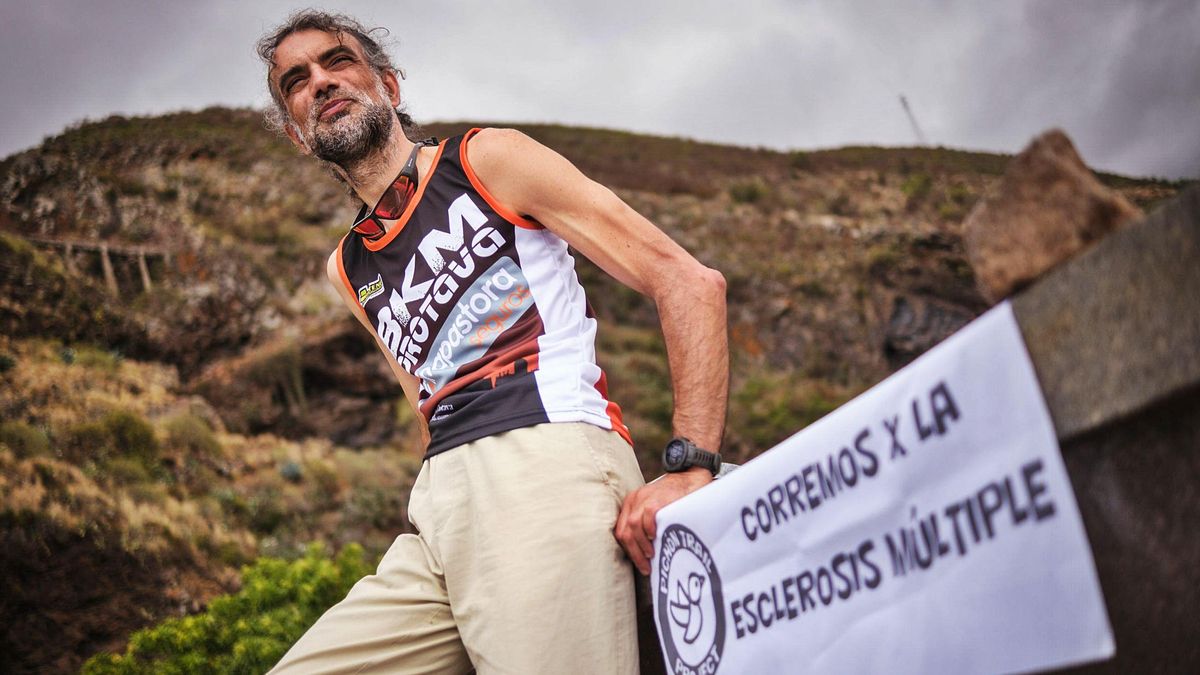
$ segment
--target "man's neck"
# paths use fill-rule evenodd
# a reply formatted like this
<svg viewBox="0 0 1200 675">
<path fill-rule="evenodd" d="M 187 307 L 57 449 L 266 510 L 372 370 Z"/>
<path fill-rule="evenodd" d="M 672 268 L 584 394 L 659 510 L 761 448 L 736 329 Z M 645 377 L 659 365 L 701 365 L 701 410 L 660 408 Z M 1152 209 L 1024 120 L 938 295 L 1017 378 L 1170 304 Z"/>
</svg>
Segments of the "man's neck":
<svg viewBox="0 0 1200 675">
<path fill-rule="evenodd" d="M 388 142 L 384 147 L 351 166 L 340 169 L 357 195 L 368 207 L 374 206 L 402 169 L 414 146 L 397 125 Z"/>
</svg>

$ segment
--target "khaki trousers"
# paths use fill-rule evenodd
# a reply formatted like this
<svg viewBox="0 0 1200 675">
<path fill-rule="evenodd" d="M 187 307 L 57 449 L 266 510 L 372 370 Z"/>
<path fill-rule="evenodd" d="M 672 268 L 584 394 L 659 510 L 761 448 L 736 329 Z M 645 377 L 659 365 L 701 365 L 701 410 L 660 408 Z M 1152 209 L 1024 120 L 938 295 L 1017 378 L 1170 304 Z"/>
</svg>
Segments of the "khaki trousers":
<svg viewBox="0 0 1200 675">
<path fill-rule="evenodd" d="M 424 463 L 410 496 L 409 517 L 420 533 L 400 535 L 380 562 L 377 572 L 357 582 L 345 599 L 326 612 L 288 652 L 270 673 L 463 673 L 475 668 L 478 673 L 637 673 L 638 653 L 632 567 L 611 533 L 624 495 L 644 483 L 631 447 L 615 433 L 584 423 L 556 423 L 524 428 L 493 436 L 436 455 Z"/>
</svg>

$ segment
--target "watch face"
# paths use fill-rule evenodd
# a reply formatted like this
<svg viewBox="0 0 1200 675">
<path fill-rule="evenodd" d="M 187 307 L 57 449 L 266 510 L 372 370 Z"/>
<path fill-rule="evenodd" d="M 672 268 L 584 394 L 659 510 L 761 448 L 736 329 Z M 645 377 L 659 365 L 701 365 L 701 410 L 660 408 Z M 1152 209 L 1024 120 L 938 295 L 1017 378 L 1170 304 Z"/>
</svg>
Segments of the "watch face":
<svg viewBox="0 0 1200 675">
<path fill-rule="evenodd" d="M 675 440 L 668 444 L 666 451 L 666 463 L 668 467 L 677 467 L 682 464 L 686 456 L 686 449 L 684 445 L 681 441 Z"/>
</svg>

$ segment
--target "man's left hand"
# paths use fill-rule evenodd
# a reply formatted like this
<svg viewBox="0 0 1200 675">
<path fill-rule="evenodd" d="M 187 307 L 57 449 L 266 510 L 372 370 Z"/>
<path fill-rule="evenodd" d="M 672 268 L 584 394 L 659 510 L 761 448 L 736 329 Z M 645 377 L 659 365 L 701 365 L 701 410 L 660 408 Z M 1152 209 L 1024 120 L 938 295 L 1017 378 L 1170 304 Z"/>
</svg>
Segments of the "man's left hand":
<svg viewBox="0 0 1200 675">
<path fill-rule="evenodd" d="M 614 534 L 637 569 L 645 576 L 650 573 L 650 560 L 653 555 L 653 542 L 656 535 L 656 514 L 663 507 L 711 482 L 713 478 L 709 471 L 700 467 L 694 467 L 684 472 L 667 474 L 655 481 L 629 493 L 624 501 L 614 529 Z"/>
</svg>

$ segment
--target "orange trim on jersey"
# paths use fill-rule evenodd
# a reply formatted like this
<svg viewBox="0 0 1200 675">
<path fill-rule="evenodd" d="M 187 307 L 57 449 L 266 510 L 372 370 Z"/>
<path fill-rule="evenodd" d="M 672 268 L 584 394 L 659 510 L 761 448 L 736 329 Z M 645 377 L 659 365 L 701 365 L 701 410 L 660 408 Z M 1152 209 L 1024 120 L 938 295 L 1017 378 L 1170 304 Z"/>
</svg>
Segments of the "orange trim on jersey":
<svg viewBox="0 0 1200 675">
<path fill-rule="evenodd" d="M 527 229 L 544 229 L 542 225 L 534 220 L 520 215 L 500 202 L 489 192 L 476 175 L 467 158 L 467 142 L 475 134 L 482 130 L 478 128 L 473 128 L 465 134 L 460 145 L 460 161 L 471 184 L 475 189 L 485 200 L 493 210 L 511 224 Z"/>
<path fill-rule="evenodd" d="M 606 412 L 612 425 L 612 429 L 622 437 L 628 443 L 633 447 L 633 442 L 629 430 L 623 423 L 621 411 L 619 405 L 608 399 L 608 395 L 606 374 L 602 370 L 600 377 L 594 386 L 604 399 L 609 401 L 606 407 Z"/>
<path fill-rule="evenodd" d="M 430 167 L 428 176 L 418 182 L 417 190 L 410 200 L 400 218 L 388 228 L 387 232 L 377 240 L 373 241 L 363 238 L 362 243 L 368 250 L 376 252 L 387 246 L 403 229 L 420 201 L 427 185 L 431 182 L 439 164 L 446 141 L 442 141 L 439 145 Z"/>
</svg>

